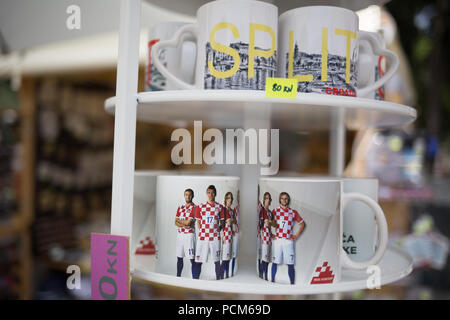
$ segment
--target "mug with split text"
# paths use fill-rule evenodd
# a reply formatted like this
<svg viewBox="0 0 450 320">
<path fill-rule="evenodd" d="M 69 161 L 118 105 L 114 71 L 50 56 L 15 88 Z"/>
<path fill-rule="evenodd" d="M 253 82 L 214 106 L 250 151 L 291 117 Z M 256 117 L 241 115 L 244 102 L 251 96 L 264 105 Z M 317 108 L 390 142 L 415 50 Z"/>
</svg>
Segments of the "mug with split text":
<svg viewBox="0 0 450 320">
<path fill-rule="evenodd" d="M 277 45 L 278 11 L 277 7 L 271 4 L 259 1 L 249 0 L 217 0 L 208 3 L 200 7 L 197 12 L 197 23 L 185 26 L 178 30 L 171 40 L 161 41 L 154 45 L 152 51 L 155 65 L 160 72 L 180 89 L 221 89 L 244 90 L 265 90 L 265 78 L 276 76 L 277 60 Z M 164 66 L 163 62 L 159 58 L 159 52 L 165 48 L 179 46 L 183 41 L 196 39 L 197 47 L 197 54 L 196 61 L 187 59 L 184 63 L 195 65 L 195 79 L 194 84 L 188 83 Z"/>
<path fill-rule="evenodd" d="M 236 274 L 237 270 L 238 239 L 239 233 L 239 177 L 217 176 L 158 176 L 157 183 L 156 229 L 156 272 L 181 277 L 186 277 L 195 279 L 214 280 L 226 279 Z"/>
<path fill-rule="evenodd" d="M 165 22 L 154 25 L 150 28 L 148 34 L 148 44 L 145 79 L 146 79 L 145 85 L 146 91 L 154 91 L 173 90 L 177 88 L 172 82 L 164 77 L 155 66 L 153 62 L 154 58 L 151 53 L 153 46 L 160 41 L 171 39 L 177 30 L 186 25 L 188 23 L 180 22 Z M 166 48 L 158 52 L 158 59 L 164 66 L 178 77 L 189 83 L 193 83 L 194 71 L 194 65 L 189 63 L 183 63 L 183 61 L 191 61 L 195 59 L 196 53 L 195 43 L 190 41 L 186 41 L 176 47 L 172 48 Z"/>
<path fill-rule="evenodd" d="M 373 84 L 385 74 L 386 66 L 386 57 L 379 55 L 375 53 L 370 45 L 367 41 L 360 41 L 359 55 L 360 55 L 358 66 L 358 87 L 362 87 Z M 378 100 L 384 100 L 384 86 L 383 86 L 369 92 L 362 97 Z M 383 48 L 385 48 L 384 40 L 382 35 L 373 31 L 372 35 L 377 38 L 380 43 L 382 43 Z"/>
<path fill-rule="evenodd" d="M 378 38 L 371 33 L 359 30 L 358 16 L 355 12 L 343 8 L 327 6 L 311 6 L 290 10 L 282 14 L 279 19 L 279 31 L 278 35 L 279 43 L 278 76 L 285 78 L 296 78 L 298 82 L 298 92 L 317 93 L 329 95 L 362 97 L 379 88 L 391 78 L 399 65 L 398 57 L 391 51 L 384 49 Z M 366 41 L 371 48 L 373 53 L 380 56 L 385 56 L 390 62 L 390 67 L 384 75 L 363 87 L 358 87 L 358 77 L 359 49 L 361 41 Z"/>
<path fill-rule="evenodd" d="M 382 210 L 376 201 L 361 193 L 355 192 L 348 193 L 344 191 L 344 184 L 342 180 L 336 179 L 292 178 L 260 178 L 259 183 L 260 191 L 258 201 L 258 223 L 261 229 L 260 234 L 261 248 L 260 261 L 257 261 L 257 269 L 260 277 L 269 281 L 300 286 L 308 286 L 335 283 L 341 280 L 342 268 L 359 269 L 364 269 L 379 262 L 383 256 L 387 245 L 387 224 Z M 362 261 L 351 260 L 343 248 L 344 211 L 352 202 L 362 202 L 369 207 L 376 219 L 379 235 L 379 245 L 372 256 Z"/>
</svg>

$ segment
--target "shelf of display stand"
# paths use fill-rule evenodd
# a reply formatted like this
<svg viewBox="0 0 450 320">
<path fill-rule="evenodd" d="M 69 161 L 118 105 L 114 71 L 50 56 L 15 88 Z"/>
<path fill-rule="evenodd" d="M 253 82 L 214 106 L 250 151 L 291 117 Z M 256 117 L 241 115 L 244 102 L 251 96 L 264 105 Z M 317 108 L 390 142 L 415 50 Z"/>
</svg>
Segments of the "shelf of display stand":
<svg viewBox="0 0 450 320">
<path fill-rule="evenodd" d="M 343 270 L 341 281 L 336 283 L 305 286 L 301 287 L 293 286 L 286 284 L 279 284 L 266 281 L 259 278 L 256 274 L 256 263 L 250 261 L 244 262 L 239 260 L 239 268 L 235 276 L 227 279 L 217 281 L 211 280 L 199 280 L 183 277 L 178 277 L 154 272 L 156 259 L 154 255 L 134 255 L 135 269 L 132 277 L 157 283 L 179 287 L 202 290 L 221 292 L 257 294 L 284 294 L 288 295 L 303 294 L 315 294 L 351 291 L 367 289 L 367 281 L 370 275 L 364 270 Z M 389 247 L 379 265 L 381 278 L 380 285 L 382 286 L 399 280 L 405 277 L 411 273 L 413 268 L 412 258 L 405 252 L 401 249 L 394 247 Z"/>
<path fill-rule="evenodd" d="M 350 9 L 355 11 L 367 8 L 371 5 L 376 5 L 381 6 L 390 1 L 388 0 L 272 0 L 270 1 L 266 0 L 262 0 L 262 1 L 271 3 L 277 6 L 280 14 L 285 11 L 299 7 L 315 5 L 321 5 L 336 6 Z M 195 16 L 198 8 L 204 4 L 213 1 L 211 0 L 186 0 L 182 1 L 176 0 L 146 0 L 146 2 L 171 11 L 188 15 Z"/>
<path fill-rule="evenodd" d="M 232 90 L 174 90 L 170 91 L 146 92 L 138 93 L 137 119 L 146 122 L 169 124 L 180 126 L 192 125 L 194 120 L 201 120 L 210 126 L 222 128 L 234 128 L 243 127 L 244 119 L 259 120 L 264 121 L 271 120 L 273 128 L 310 129 L 317 129 L 328 130 L 334 119 L 341 114 L 349 130 L 370 127 L 392 127 L 407 124 L 414 121 L 417 115 L 416 109 L 403 105 L 371 99 L 310 93 L 299 93 L 296 99 L 272 98 L 267 98 L 264 91 Z M 114 114 L 116 98 L 112 97 L 105 101 L 105 108 L 108 113 Z"/>
</svg>

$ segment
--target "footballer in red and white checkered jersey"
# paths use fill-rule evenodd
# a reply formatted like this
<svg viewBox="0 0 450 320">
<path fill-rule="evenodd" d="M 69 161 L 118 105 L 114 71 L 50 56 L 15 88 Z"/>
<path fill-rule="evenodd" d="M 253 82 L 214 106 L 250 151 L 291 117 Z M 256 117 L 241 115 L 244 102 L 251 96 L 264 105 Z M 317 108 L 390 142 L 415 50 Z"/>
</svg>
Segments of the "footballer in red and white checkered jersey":
<svg viewBox="0 0 450 320">
<path fill-rule="evenodd" d="M 185 256 L 191 261 L 191 265 L 192 273 L 194 270 L 194 256 L 195 252 L 194 235 L 194 219 L 195 205 L 192 201 L 194 196 L 194 193 L 192 189 L 185 189 L 184 194 L 185 204 L 178 207 L 175 219 L 175 224 L 178 228 L 178 231 L 176 244 L 177 266 L 177 276 L 180 277 L 183 269 L 183 261 Z"/>
<path fill-rule="evenodd" d="M 290 195 L 286 192 L 280 192 L 279 199 L 280 207 L 271 211 L 274 217 L 276 230 L 275 237 L 272 246 L 272 282 L 275 282 L 275 278 L 277 270 L 277 265 L 283 262 L 288 265 L 288 273 L 291 285 L 295 283 L 295 271 L 294 267 L 295 257 L 294 241 L 298 238 L 303 231 L 305 226 L 305 223 L 297 211 L 289 207 L 290 201 Z M 293 229 L 295 221 L 301 225 L 295 235 L 293 233 Z"/>
<path fill-rule="evenodd" d="M 216 279 L 220 280 L 220 231 L 223 227 L 225 222 L 224 211 L 223 206 L 215 201 L 215 199 L 217 192 L 214 185 L 210 185 L 206 190 L 208 201 L 197 206 L 195 212 L 195 218 L 197 222 L 197 236 L 194 273 L 193 277 L 199 280 L 202 264 L 208 260 L 208 254 L 210 254 L 215 264 Z"/>
<path fill-rule="evenodd" d="M 240 207 L 240 192 L 238 189 L 237 194 L 237 204 L 235 208 L 234 209 L 235 217 L 235 221 L 232 227 L 233 227 L 233 231 L 232 250 L 232 277 L 234 274 L 236 259 L 238 254 L 239 234 L 239 227 Z"/>
<path fill-rule="evenodd" d="M 224 279 L 226 273 L 226 278 L 229 278 L 229 263 L 232 256 L 233 229 L 233 226 L 236 220 L 235 219 L 236 214 L 234 210 L 231 206 L 233 202 L 233 194 L 230 192 L 226 192 L 224 199 L 224 216 L 225 222 L 224 227 L 221 234 L 222 244 L 222 254 L 221 275 L 221 279 Z"/>
<path fill-rule="evenodd" d="M 264 221 L 263 218 L 263 210 L 264 208 L 260 201 L 259 202 L 260 196 L 260 187 L 258 183 L 258 191 L 257 212 L 257 249 L 258 269 L 259 277 L 262 278 L 263 276 L 262 270 L 261 255 L 262 257 L 261 248 L 261 228 Z"/>
<path fill-rule="evenodd" d="M 268 266 L 271 261 L 271 256 L 272 236 L 271 227 L 274 223 L 273 219 L 273 215 L 270 209 L 270 207 L 272 200 L 270 192 L 265 192 L 263 198 L 263 224 L 261 228 L 261 257 L 262 271 L 264 279 L 268 281 Z"/>
</svg>

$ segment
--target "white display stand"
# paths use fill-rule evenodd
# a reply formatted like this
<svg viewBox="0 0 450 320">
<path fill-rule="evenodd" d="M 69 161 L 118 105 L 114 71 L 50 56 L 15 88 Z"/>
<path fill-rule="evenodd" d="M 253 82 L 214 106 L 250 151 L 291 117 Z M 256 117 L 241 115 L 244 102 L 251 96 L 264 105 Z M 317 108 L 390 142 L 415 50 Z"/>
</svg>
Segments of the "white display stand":
<svg viewBox="0 0 450 320">
<path fill-rule="evenodd" d="M 297 99 L 283 99 L 265 98 L 265 92 L 217 90 L 206 90 L 153 92 L 137 93 L 140 16 L 141 0 L 121 0 L 121 14 L 116 96 L 105 101 L 106 111 L 115 114 L 115 127 L 111 227 L 111 234 L 133 236 L 132 225 L 136 120 L 172 124 L 182 121 L 189 126 L 195 120 L 202 120 L 204 125 L 225 128 L 273 128 L 285 128 L 303 130 L 330 129 L 330 150 L 329 173 L 333 176 L 342 176 L 344 165 L 345 135 L 346 127 L 353 129 L 371 127 L 388 127 L 406 124 L 416 120 L 416 110 L 407 106 L 361 98 L 331 96 L 312 94 L 299 94 Z M 243 165 L 241 172 L 241 230 L 246 230 L 241 239 L 238 258 L 239 270 L 235 277 L 219 281 L 202 281 L 154 273 L 151 258 L 131 257 L 131 270 L 134 277 L 167 284 L 204 290 L 264 294 L 293 294 L 328 293 L 366 289 L 369 275 L 364 272 L 344 270 L 342 282 L 330 285 L 320 285 L 298 289 L 292 286 L 272 284 L 256 277 L 256 235 L 255 216 L 247 213 L 256 212 L 256 194 L 259 169 L 257 165 Z M 395 281 L 409 274 L 412 269 L 412 260 L 406 253 L 390 247 L 379 265 L 381 269 L 381 285 Z M 338 4 L 347 3 L 350 9 L 358 9 L 354 4 L 378 4 L 387 1 L 329 0 L 327 4 Z M 188 8 L 207 2 L 190 0 Z M 304 3 L 295 1 L 295 6 L 305 5 L 309 0 Z M 167 4 L 175 2 L 166 0 Z"/>
<path fill-rule="evenodd" d="M 173 276 L 154 272 L 155 268 L 155 256 L 135 255 L 135 267 L 134 276 L 138 278 L 157 283 L 200 290 L 235 293 L 271 295 L 295 295 L 312 294 L 333 293 L 366 289 L 371 285 L 368 281 L 370 275 L 364 271 L 344 270 L 341 281 L 331 284 L 325 284 L 306 286 L 292 286 L 288 284 L 282 284 L 274 283 L 261 279 L 257 275 L 256 262 L 244 258 L 240 263 L 239 272 L 233 277 L 226 279 L 217 281 L 205 280 L 199 280 Z M 408 275 L 412 270 L 412 260 L 410 256 L 402 250 L 394 247 L 389 247 L 379 265 L 381 278 L 379 284 L 381 286 L 398 280 Z"/>
</svg>

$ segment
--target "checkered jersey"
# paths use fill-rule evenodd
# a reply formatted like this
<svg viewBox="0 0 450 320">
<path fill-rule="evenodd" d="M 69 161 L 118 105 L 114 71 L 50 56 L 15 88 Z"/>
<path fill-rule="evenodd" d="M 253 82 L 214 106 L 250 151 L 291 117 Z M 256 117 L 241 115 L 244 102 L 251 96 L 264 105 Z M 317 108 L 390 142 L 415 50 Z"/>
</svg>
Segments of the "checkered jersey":
<svg viewBox="0 0 450 320">
<path fill-rule="evenodd" d="M 232 229 L 233 225 L 229 226 L 226 222 L 227 219 L 230 219 L 235 217 L 235 214 L 234 209 L 230 208 L 224 207 L 224 213 L 225 225 L 222 231 L 222 242 L 223 244 L 227 243 L 231 243 L 232 239 Z"/>
<path fill-rule="evenodd" d="M 271 228 L 269 225 L 268 227 L 264 225 L 264 221 L 263 223 L 263 227 L 261 229 L 261 240 L 263 244 L 271 244 Z M 272 220 L 273 218 L 272 211 L 271 213 L 270 209 L 263 208 L 263 221 L 268 220 Z"/>
<path fill-rule="evenodd" d="M 197 206 L 195 212 L 195 217 L 200 223 L 200 227 L 197 231 L 197 235 L 199 240 L 207 240 L 211 241 L 215 240 L 219 240 L 219 221 L 224 218 L 224 209 L 222 205 L 216 202 L 212 205 L 207 202 Z"/>
<path fill-rule="evenodd" d="M 288 207 L 284 209 L 280 206 L 279 208 L 273 210 L 272 213 L 278 225 L 276 233 L 276 239 L 283 239 L 292 240 L 293 235 L 292 233 L 294 222 L 294 220 L 301 224 L 304 221 L 300 216 L 297 211 Z"/>
<path fill-rule="evenodd" d="M 176 215 L 176 218 L 179 218 L 179 220 L 186 220 L 190 218 L 194 218 L 195 206 L 194 202 L 188 205 L 185 204 L 181 206 L 178 207 Z M 195 232 L 193 227 L 189 228 L 183 227 L 179 227 L 178 229 L 178 233 L 191 233 Z"/>
</svg>

